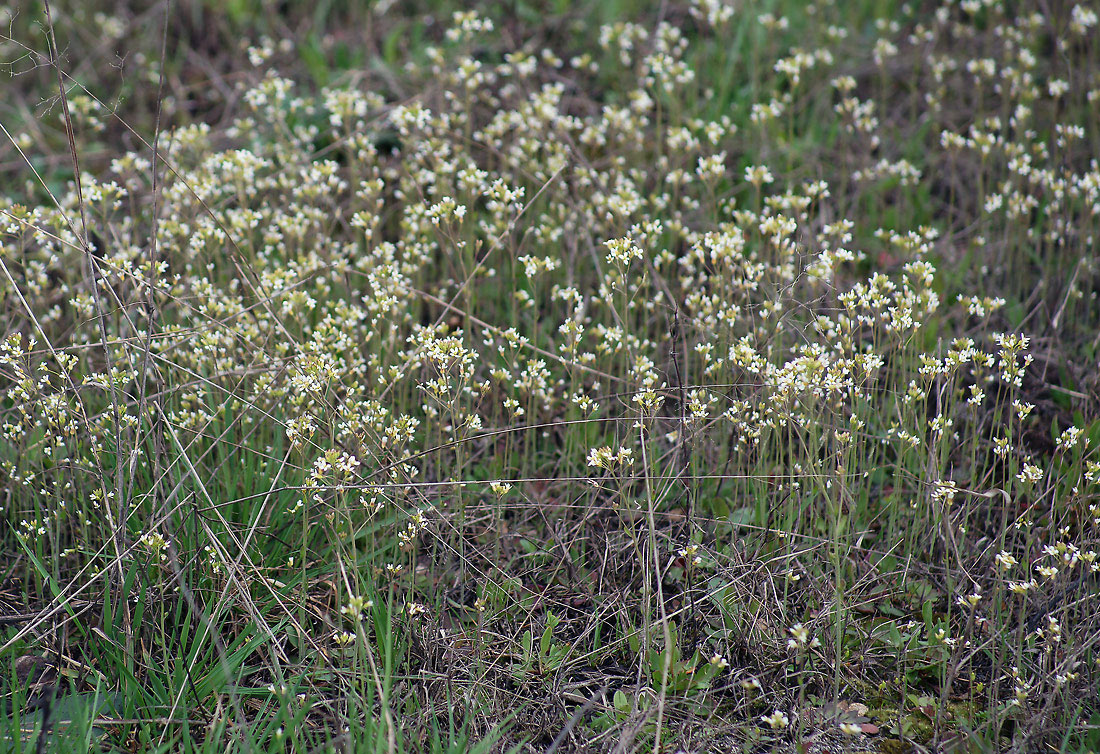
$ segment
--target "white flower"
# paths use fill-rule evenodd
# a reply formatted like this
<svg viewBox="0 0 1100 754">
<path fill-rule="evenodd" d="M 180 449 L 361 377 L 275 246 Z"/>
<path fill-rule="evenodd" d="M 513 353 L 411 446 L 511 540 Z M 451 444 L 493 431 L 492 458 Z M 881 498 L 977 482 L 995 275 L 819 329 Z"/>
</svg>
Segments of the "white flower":
<svg viewBox="0 0 1100 754">
<path fill-rule="evenodd" d="M 777 709 L 773 711 L 770 715 L 761 716 L 761 721 L 769 725 L 774 730 L 780 730 L 789 726 L 789 718 L 785 713 Z"/>
</svg>

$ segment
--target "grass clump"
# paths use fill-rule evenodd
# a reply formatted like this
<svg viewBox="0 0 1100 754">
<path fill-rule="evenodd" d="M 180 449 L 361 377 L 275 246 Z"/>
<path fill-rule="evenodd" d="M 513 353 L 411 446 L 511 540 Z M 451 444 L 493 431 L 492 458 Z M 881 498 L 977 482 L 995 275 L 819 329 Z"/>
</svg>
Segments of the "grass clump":
<svg viewBox="0 0 1100 754">
<path fill-rule="evenodd" d="M 113 751 L 541 751 L 1086 750 L 1097 745 L 1097 540 L 1100 512 L 1094 217 L 1099 199 L 1096 14 L 1084 5 L 1059 5 L 1042 14 L 997 1 L 931 4 L 699 2 L 623 5 L 592 25 L 587 8 L 365 9 L 188 4 L 177 10 L 210 39 L 243 39 L 222 54 L 176 32 L 176 17 L 103 12 L 90 18 L 144 59 L 140 86 L 92 63 L 72 74 L 53 39 L 84 45 L 78 14 L 17 15 L 4 45 L 43 66 L 22 71 L 2 169 L 30 183 L 2 199 L 0 401 L 5 616 L 0 649 L 14 669 L 5 688 L 6 740 Z M 208 86 L 198 98 L 183 74 L 197 65 Z M 159 47 L 136 32 L 160 22 Z"/>
</svg>

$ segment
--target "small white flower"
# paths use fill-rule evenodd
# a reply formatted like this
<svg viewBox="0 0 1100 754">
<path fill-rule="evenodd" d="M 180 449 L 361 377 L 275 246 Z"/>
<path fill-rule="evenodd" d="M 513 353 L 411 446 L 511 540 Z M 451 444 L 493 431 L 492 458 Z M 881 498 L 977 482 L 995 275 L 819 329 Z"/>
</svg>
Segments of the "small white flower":
<svg viewBox="0 0 1100 754">
<path fill-rule="evenodd" d="M 773 711 L 770 715 L 761 716 L 761 721 L 769 725 L 774 730 L 778 730 L 785 729 L 789 724 L 789 718 L 785 713 L 777 709 Z"/>
</svg>

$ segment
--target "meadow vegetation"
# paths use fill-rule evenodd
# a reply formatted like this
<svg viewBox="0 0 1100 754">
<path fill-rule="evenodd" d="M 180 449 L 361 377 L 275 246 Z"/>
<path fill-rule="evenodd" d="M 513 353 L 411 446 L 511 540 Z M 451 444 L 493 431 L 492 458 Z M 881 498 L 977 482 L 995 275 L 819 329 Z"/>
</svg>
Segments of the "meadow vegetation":
<svg viewBox="0 0 1100 754">
<path fill-rule="evenodd" d="M 1094 2 L 675 0 L 665 2 L 333 3 L 179 0 L 130 11 L 124 3 L 27 1 L 4 11 L 0 223 L 0 738 L 26 750 L 202 752 L 583 752 L 1084 751 L 1100 749 L 1100 400 L 1100 275 L 1095 238 L 1100 201 L 1100 29 Z"/>
</svg>

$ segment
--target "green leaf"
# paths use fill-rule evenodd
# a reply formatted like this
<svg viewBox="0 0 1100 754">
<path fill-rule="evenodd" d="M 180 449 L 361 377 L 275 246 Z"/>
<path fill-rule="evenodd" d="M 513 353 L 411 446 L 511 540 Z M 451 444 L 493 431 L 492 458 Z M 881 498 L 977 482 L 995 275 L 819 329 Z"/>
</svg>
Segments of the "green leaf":
<svg viewBox="0 0 1100 754">
<path fill-rule="evenodd" d="M 631 699 L 626 693 L 621 690 L 616 690 L 613 696 L 613 707 L 619 712 L 625 714 L 629 714 L 632 709 L 633 703 Z"/>
<path fill-rule="evenodd" d="M 542 634 L 540 641 L 540 655 L 544 657 L 548 656 L 550 649 L 555 628 L 560 623 L 560 619 L 552 613 L 547 613 L 547 624 Z"/>
</svg>

